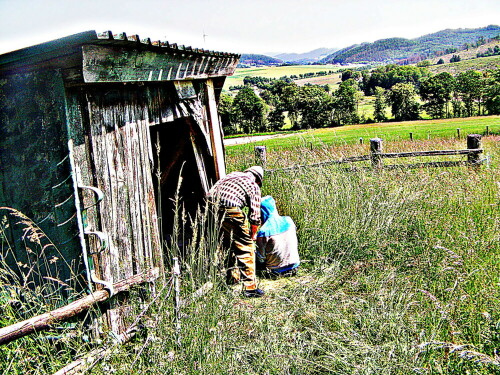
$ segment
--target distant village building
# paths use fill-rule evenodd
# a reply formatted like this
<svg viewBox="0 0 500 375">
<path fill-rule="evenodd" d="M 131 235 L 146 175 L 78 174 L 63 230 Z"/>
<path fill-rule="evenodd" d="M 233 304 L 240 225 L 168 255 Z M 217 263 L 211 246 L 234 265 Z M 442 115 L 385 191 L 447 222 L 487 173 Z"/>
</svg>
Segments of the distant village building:
<svg viewBox="0 0 500 375">
<path fill-rule="evenodd" d="M 163 273 L 163 253 L 159 235 L 167 236 L 172 231 L 173 211 L 172 201 L 182 175 L 179 193 L 188 212 L 193 212 L 212 183 L 225 174 L 224 152 L 216 105 L 226 77 L 234 73 L 240 55 L 208 51 L 126 35 L 89 31 L 0 55 L 0 206 L 8 208 L 0 212 L 0 219 L 11 221 L 6 234 L 12 250 L 1 259 L 35 286 L 47 283 L 75 285 L 82 291 L 109 288 L 116 282 L 156 269 Z M 21 213 L 34 221 L 55 246 L 45 248 L 55 254 L 34 254 L 27 251 L 22 231 L 16 224 L 15 212 Z M 118 309 L 111 308 L 108 315 L 110 327 L 117 332 L 122 329 Z M 38 272 L 31 272 L 23 265 L 34 265 Z"/>
</svg>

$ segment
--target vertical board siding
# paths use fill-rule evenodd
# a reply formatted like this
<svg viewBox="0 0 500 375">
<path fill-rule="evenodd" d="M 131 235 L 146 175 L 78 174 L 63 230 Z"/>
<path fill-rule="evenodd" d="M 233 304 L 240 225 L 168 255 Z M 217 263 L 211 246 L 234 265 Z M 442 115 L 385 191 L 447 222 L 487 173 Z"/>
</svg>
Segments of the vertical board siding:
<svg viewBox="0 0 500 375">
<path fill-rule="evenodd" d="M 60 72 L 55 70 L 14 75 L 0 79 L 0 182 L 2 186 L 0 198 L 0 206 L 7 206 L 22 213 L 35 223 L 44 233 L 41 244 L 31 243 L 22 229 L 26 229 L 14 212 L 8 210 L 0 213 L 0 220 L 6 218 L 10 220 L 11 230 L 6 232 L 11 248 L 8 254 L 3 254 L 4 258 L 11 269 L 15 271 L 28 286 L 43 285 L 42 294 L 61 289 L 63 296 L 86 289 L 77 234 L 76 214 L 67 148 L 66 120 L 63 82 Z M 62 283 L 68 284 L 72 288 L 65 288 Z"/>
<path fill-rule="evenodd" d="M 97 206 L 91 192 L 82 191 L 84 206 L 94 206 L 87 210 L 87 229 L 105 232 L 109 238 L 108 248 L 95 256 L 98 277 L 108 282 L 116 282 L 141 272 L 147 271 L 153 267 L 163 265 L 159 240 L 158 225 L 150 159 L 152 146 L 149 131 L 149 124 L 162 117 L 159 106 L 167 102 L 157 93 L 161 90 L 147 90 L 134 87 L 129 90 L 118 91 L 108 87 L 102 90 L 95 88 L 80 96 L 81 101 L 87 129 L 87 141 L 75 147 L 75 153 L 81 172 L 82 184 L 95 186 L 103 191 L 105 197 Z M 97 244 L 90 244 L 92 252 L 98 252 Z"/>
</svg>

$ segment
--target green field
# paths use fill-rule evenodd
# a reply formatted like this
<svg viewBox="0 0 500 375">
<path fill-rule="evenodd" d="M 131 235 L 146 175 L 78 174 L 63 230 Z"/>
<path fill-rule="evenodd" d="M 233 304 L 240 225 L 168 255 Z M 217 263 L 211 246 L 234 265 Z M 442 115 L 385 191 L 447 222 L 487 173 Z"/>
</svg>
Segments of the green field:
<svg viewBox="0 0 500 375">
<path fill-rule="evenodd" d="M 248 68 L 238 68 L 233 76 L 228 77 L 225 82 L 224 89 L 228 90 L 230 86 L 236 86 L 243 85 L 243 79 L 247 76 L 255 77 L 257 76 L 269 78 L 279 78 L 284 76 L 288 76 L 309 73 L 313 73 L 321 71 L 338 71 L 341 67 L 334 65 L 299 65 L 295 66 L 264 67 Z M 331 75 L 319 77 L 314 77 L 317 79 L 321 78 L 321 84 L 340 82 L 339 74 L 331 74 Z M 299 83 L 306 80 L 299 80 Z"/>
<path fill-rule="evenodd" d="M 456 138 L 458 133 L 464 138 L 468 134 L 485 134 L 487 127 L 490 134 L 500 134 L 500 116 L 484 116 L 479 117 L 413 121 L 355 125 L 344 126 L 333 128 L 315 129 L 301 132 L 289 137 L 271 139 L 259 142 L 259 145 L 265 145 L 270 147 L 291 148 L 303 145 L 321 146 L 326 145 L 346 145 L 359 143 L 359 139 L 363 138 L 365 145 L 372 138 L 378 137 L 388 141 L 400 141 L 409 140 L 412 132 L 413 139 L 448 138 Z M 232 150 L 253 148 L 254 144 L 248 145 L 238 145 L 228 147 L 228 152 L 233 152 Z"/>
</svg>

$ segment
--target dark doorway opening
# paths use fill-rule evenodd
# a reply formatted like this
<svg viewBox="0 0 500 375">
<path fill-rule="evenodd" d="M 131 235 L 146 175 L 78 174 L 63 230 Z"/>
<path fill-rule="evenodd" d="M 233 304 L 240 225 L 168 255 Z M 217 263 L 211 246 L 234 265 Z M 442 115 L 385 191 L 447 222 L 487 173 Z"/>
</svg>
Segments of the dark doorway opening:
<svg viewBox="0 0 500 375">
<path fill-rule="evenodd" d="M 182 249 L 190 239 L 192 231 L 191 224 L 194 219 L 198 209 L 203 208 L 206 191 L 207 181 L 213 180 L 216 171 L 209 158 L 205 140 L 197 129 L 194 120 L 190 118 L 183 118 L 167 123 L 161 124 L 151 127 L 151 133 L 154 161 L 153 176 L 160 228 L 160 236 L 168 245 L 175 236 L 173 232 L 177 215 L 177 224 L 181 229 L 183 233 L 177 233 L 178 245 Z"/>
</svg>

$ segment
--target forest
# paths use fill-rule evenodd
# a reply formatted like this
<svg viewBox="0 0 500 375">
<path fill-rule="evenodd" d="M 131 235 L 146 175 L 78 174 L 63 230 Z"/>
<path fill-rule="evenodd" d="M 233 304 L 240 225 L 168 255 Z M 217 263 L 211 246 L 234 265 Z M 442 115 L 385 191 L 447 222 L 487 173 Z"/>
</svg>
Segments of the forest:
<svg viewBox="0 0 500 375">
<path fill-rule="evenodd" d="M 310 85 L 299 86 L 289 76 L 282 79 L 267 79 L 256 77 L 246 79 L 235 95 L 223 93 L 219 105 L 219 110 L 225 134 L 251 133 L 277 131 L 287 128 L 295 130 L 339 126 L 351 124 L 396 121 L 418 120 L 424 118 L 440 119 L 500 114 L 500 70 L 492 69 L 482 72 L 471 70 L 463 71 L 455 75 L 445 72 L 433 74 L 424 66 L 390 64 L 370 70 L 344 69 L 341 74 L 341 82 L 335 90 L 330 90 L 330 86 Z M 374 97 L 373 113 L 369 115 L 359 113 L 359 102 L 364 97 Z"/>
<path fill-rule="evenodd" d="M 400 63 L 412 63 L 461 50 L 479 46 L 486 43 L 490 39 L 498 38 L 500 31 L 500 26 L 491 25 L 483 28 L 473 29 L 459 29 L 453 30 L 449 29 L 426 35 L 414 39 L 392 38 L 378 40 L 372 43 L 363 43 L 347 47 L 335 52 L 321 60 L 322 63 L 337 63 L 341 64 L 365 62 Z"/>
</svg>

